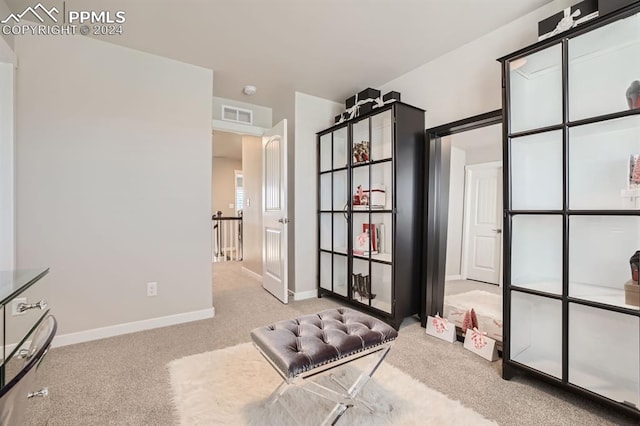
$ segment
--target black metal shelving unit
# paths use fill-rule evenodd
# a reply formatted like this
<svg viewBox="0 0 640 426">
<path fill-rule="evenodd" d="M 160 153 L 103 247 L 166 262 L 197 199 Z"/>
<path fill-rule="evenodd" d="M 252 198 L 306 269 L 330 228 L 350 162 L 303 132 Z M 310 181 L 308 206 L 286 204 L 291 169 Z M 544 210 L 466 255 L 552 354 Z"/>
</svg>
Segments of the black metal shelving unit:
<svg viewBox="0 0 640 426">
<path fill-rule="evenodd" d="M 625 279 L 630 280 L 629 257 L 640 248 L 640 211 L 637 200 L 624 204 L 629 177 L 624 168 L 632 154 L 640 154 L 640 109 L 626 106 L 624 89 L 635 79 L 640 79 L 637 58 L 640 54 L 640 2 L 501 58 L 503 76 L 504 166 L 504 329 L 503 378 L 509 379 L 518 372 L 525 372 L 584 395 L 640 418 L 640 308 L 626 303 L 624 291 Z M 630 72 L 620 71 L 626 57 L 629 61 Z"/>
<path fill-rule="evenodd" d="M 394 102 L 372 110 L 368 113 L 318 132 L 318 199 L 318 297 L 331 296 L 359 309 L 378 317 L 397 328 L 405 317 L 419 313 L 421 289 L 420 281 L 421 255 L 424 134 L 424 110 L 399 102 Z M 363 230 L 364 224 L 375 224 L 376 232 L 380 232 L 380 223 L 384 224 L 383 249 L 374 255 L 371 238 L 368 253 L 354 254 L 354 240 Z M 358 186 L 371 191 L 380 184 L 384 185 L 385 205 L 378 208 L 367 205 L 354 205 L 354 194 Z M 370 144 L 368 161 L 354 162 L 353 144 L 363 142 Z M 354 274 L 364 275 L 369 282 L 364 289 L 355 284 Z"/>
</svg>

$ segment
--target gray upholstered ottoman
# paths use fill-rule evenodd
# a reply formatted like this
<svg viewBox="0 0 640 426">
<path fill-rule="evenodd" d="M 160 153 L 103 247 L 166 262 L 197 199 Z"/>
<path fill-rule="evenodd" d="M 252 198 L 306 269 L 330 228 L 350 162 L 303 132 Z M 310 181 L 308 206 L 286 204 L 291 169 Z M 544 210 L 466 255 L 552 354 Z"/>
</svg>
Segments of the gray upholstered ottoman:
<svg viewBox="0 0 640 426">
<path fill-rule="evenodd" d="M 298 386 L 305 390 L 333 401 L 337 404 L 326 418 L 324 424 L 334 424 L 349 407 L 358 405 L 373 413 L 374 409 L 356 396 L 368 381 L 386 356 L 397 335 L 397 331 L 383 322 L 364 313 L 348 308 L 338 308 L 275 323 L 255 329 L 251 333 L 252 340 L 257 348 L 282 377 L 284 382 L 272 393 L 269 403 L 273 403 L 292 386 Z M 340 384 L 346 393 L 340 393 L 307 379 L 314 375 L 366 356 L 372 356 L 374 361 L 349 388 Z"/>
</svg>

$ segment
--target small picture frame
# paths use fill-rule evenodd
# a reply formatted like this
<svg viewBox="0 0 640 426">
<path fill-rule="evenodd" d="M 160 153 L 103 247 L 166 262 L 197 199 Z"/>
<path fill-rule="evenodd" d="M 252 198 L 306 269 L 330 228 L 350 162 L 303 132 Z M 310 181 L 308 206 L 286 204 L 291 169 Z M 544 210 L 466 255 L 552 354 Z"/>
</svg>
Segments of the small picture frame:
<svg viewBox="0 0 640 426">
<path fill-rule="evenodd" d="M 370 141 L 361 141 L 353 144 L 353 164 L 359 164 L 366 163 L 370 161 Z"/>
</svg>

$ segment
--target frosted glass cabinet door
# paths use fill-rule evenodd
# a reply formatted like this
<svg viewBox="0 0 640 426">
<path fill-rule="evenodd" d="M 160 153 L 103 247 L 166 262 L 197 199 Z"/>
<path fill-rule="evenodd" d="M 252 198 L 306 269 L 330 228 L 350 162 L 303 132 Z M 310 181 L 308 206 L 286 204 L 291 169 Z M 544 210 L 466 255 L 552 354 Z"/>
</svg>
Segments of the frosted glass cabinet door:
<svg viewBox="0 0 640 426">
<path fill-rule="evenodd" d="M 626 92 L 633 81 L 640 80 L 640 15 L 634 15 L 569 40 L 568 52 L 569 56 L 569 115 L 571 121 L 617 112 L 639 107 L 636 101 L 632 106 L 627 99 Z"/>
<path fill-rule="evenodd" d="M 509 61 L 510 101 L 510 132 L 514 133 L 558 124 L 562 123 L 562 102 L 561 45 L 557 44 L 551 47 L 523 58 Z"/>
<path fill-rule="evenodd" d="M 371 158 L 371 142 L 369 125 L 370 121 L 368 118 L 354 123 L 352 126 L 352 145 L 351 149 L 352 155 L 352 164 L 354 165 L 369 162 Z"/>
<path fill-rule="evenodd" d="M 333 132 L 333 168 L 335 169 L 347 167 L 348 159 L 347 132 L 347 127 L 344 127 Z"/>
<path fill-rule="evenodd" d="M 332 173 L 325 173 L 320 176 L 320 210 L 327 211 L 332 209 L 333 186 L 332 185 Z"/>
<path fill-rule="evenodd" d="M 640 408 L 640 317 L 569 303 L 569 382 L 618 402 L 628 402 Z"/>
<path fill-rule="evenodd" d="M 332 137 L 331 133 L 320 136 L 320 170 L 321 172 L 330 170 L 332 167 L 332 163 L 331 159 L 332 157 Z"/>
<path fill-rule="evenodd" d="M 376 161 L 386 159 L 392 158 L 393 136 L 392 128 L 393 124 L 392 111 L 388 110 L 371 117 L 371 160 Z"/>
<path fill-rule="evenodd" d="M 511 209 L 516 210 L 558 210 L 562 209 L 563 170 L 562 131 L 554 131 L 523 137 L 513 138 L 509 141 L 511 152 Z"/>
<path fill-rule="evenodd" d="M 348 200 L 348 192 L 347 171 L 345 170 L 333 172 L 333 210 L 345 210 Z"/>
<path fill-rule="evenodd" d="M 534 295 L 513 291 L 511 291 L 511 313 L 510 356 L 512 360 L 558 378 L 562 378 L 562 308 L 561 301 Z"/>
<path fill-rule="evenodd" d="M 344 213 L 333 213 L 333 251 L 346 254 L 348 245 L 348 225 L 347 220 Z"/>
<path fill-rule="evenodd" d="M 333 291 L 343 296 L 347 297 L 348 293 L 348 268 L 347 270 L 348 262 L 348 258 L 345 256 L 337 255 L 333 254 L 333 284 L 334 286 Z"/>
<path fill-rule="evenodd" d="M 569 147 L 569 186 L 570 208 L 576 210 L 610 210 L 639 209 L 635 199 L 640 199 L 640 185 L 634 191 L 630 169 L 633 156 L 640 156 L 640 115 L 630 117 L 570 128 Z"/>
<path fill-rule="evenodd" d="M 320 279 L 320 287 L 327 290 L 332 290 L 332 254 L 324 252 L 320 252 L 320 265 L 319 269 Z"/>
<path fill-rule="evenodd" d="M 515 215 L 512 220 L 511 281 L 511 285 L 550 293 L 558 295 L 562 294 L 562 262 L 563 224 L 561 215 Z"/>
<path fill-rule="evenodd" d="M 639 310 L 639 307 L 625 304 L 624 284 L 632 279 L 629 259 L 640 247 L 640 216 L 571 216 L 569 224 L 569 296 L 582 299 Z"/>
<path fill-rule="evenodd" d="M 371 306 L 388 313 L 392 313 L 392 269 L 391 265 L 381 264 L 383 263 L 372 262 L 371 267 L 371 274 L 372 278 L 371 283 Z"/>
<path fill-rule="evenodd" d="M 332 215 L 329 213 L 321 213 L 320 216 L 320 248 L 323 250 L 332 250 Z"/>
</svg>

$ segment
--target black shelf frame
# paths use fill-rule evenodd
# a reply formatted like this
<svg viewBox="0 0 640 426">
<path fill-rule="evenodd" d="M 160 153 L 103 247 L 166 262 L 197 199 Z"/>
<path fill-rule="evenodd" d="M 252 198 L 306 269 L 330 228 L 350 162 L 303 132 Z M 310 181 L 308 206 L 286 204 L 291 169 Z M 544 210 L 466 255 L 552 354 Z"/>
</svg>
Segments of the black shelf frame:
<svg viewBox="0 0 640 426">
<path fill-rule="evenodd" d="M 347 170 L 347 202 L 343 209 L 339 210 L 332 204 L 332 211 L 318 209 L 318 215 L 330 213 L 343 213 L 347 220 L 347 253 L 336 252 L 332 236 L 332 250 L 318 249 L 318 266 L 322 253 L 347 257 L 347 296 L 336 293 L 333 280 L 334 272 L 333 257 L 331 267 L 332 281 L 331 290 L 320 287 L 321 274 L 320 267 L 318 273 L 318 297 L 331 296 L 380 318 L 398 329 L 405 316 L 419 313 L 420 271 L 420 242 L 416 236 L 421 235 L 422 191 L 421 171 L 419 167 L 422 163 L 424 136 L 424 110 L 399 102 L 393 102 L 319 132 L 317 152 L 319 176 L 332 173 L 331 186 L 333 190 L 333 172 Z M 391 124 L 392 148 L 391 157 L 354 164 L 352 152 L 353 140 L 353 128 L 356 123 L 368 120 L 368 131 L 371 136 L 372 124 L 370 118 L 389 110 L 393 119 Z M 384 232 L 394 232 L 391 241 L 391 261 L 376 259 L 374 255 L 357 255 L 353 253 L 353 217 L 367 215 L 370 224 L 374 216 L 379 214 L 389 215 L 391 220 L 391 229 Z M 391 267 L 391 290 L 390 313 L 372 306 L 372 299 L 364 303 L 354 296 L 352 286 L 353 267 L 356 260 L 368 262 L 368 273 L 372 280 L 372 267 L 375 263 Z M 378 164 L 391 164 L 391 208 L 378 209 L 369 207 L 365 209 L 356 209 L 353 205 L 352 195 L 354 191 L 353 171 L 367 167 L 369 184 L 371 184 L 372 170 Z M 331 154 L 333 167 L 333 133 L 347 126 L 347 144 L 348 162 L 347 167 L 320 171 L 321 151 L 321 137 L 331 134 Z M 410 188 L 404 191 L 412 194 L 409 198 L 410 208 L 398 208 L 398 160 L 401 156 L 405 160 L 409 156 L 414 164 L 413 171 L 414 178 L 409 182 L 402 182 Z M 409 222 L 415 228 L 413 233 L 404 232 L 398 235 L 398 217 L 404 222 Z M 321 193 L 319 180 L 318 185 L 318 206 L 320 206 Z M 408 268 L 397 267 L 397 259 L 402 259 L 402 263 Z M 318 220 L 318 244 L 321 236 L 320 220 Z M 409 142 L 406 147 L 398 141 Z M 399 249 L 403 250 L 402 256 L 396 253 Z M 332 216 L 332 233 L 334 225 Z M 407 197 L 404 193 L 403 200 Z M 404 130 L 406 124 L 408 129 Z"/>
<path fill-rule="evenodd" d="M 503 151 L 504 213 L 503 241 L 504 252 L 503 275 L 504 280 L 503 315 L 503 379 L 511 379 L 519 370 L 617 409 L 640 420 L 640 408 L 616 401 L 569 382 L 569 304 L 581 305 L 640 318 L 640 310 L 583 299 L 569 296 L 569 236 L 570 218 L 574 216 L 640 216 L 640 210 L 570 210 L 569 189 L 569 132 L 571 128 L 620 119 L 640 115 L 640 109 L 625 110 L 572 121 L 569 118 L 569 40 L 617 21 L 640 13 L 640 2 L 636 2 L 616 12 L 596 19 L 546 40 L 539 42 L 498 59 L 502 66 L 503 132 L 504 147 Z M 562 111 L 562 123 L 518 132 L 511 132 L 510 111 L 510 98 L 509 63 L 541 51 L 557 44 L 561 45 Z M 562 131 L 563 179 L 562 210 L 511 210 L 511 144 L 510 140 L 553 131 Z M 562 294 L 555 294 L 511 285 L 511 277 L 512 217 L 523 214 L 530 215 L 551 215 L 562 216 L 563 228 L 563 249 Z M 513 290 L 519 292 L 561 301 L 562 305 L 562 375 L 560 379 L 513 360 L 510 353 L 511 317 L 510 295 Z"/>
</svg>

